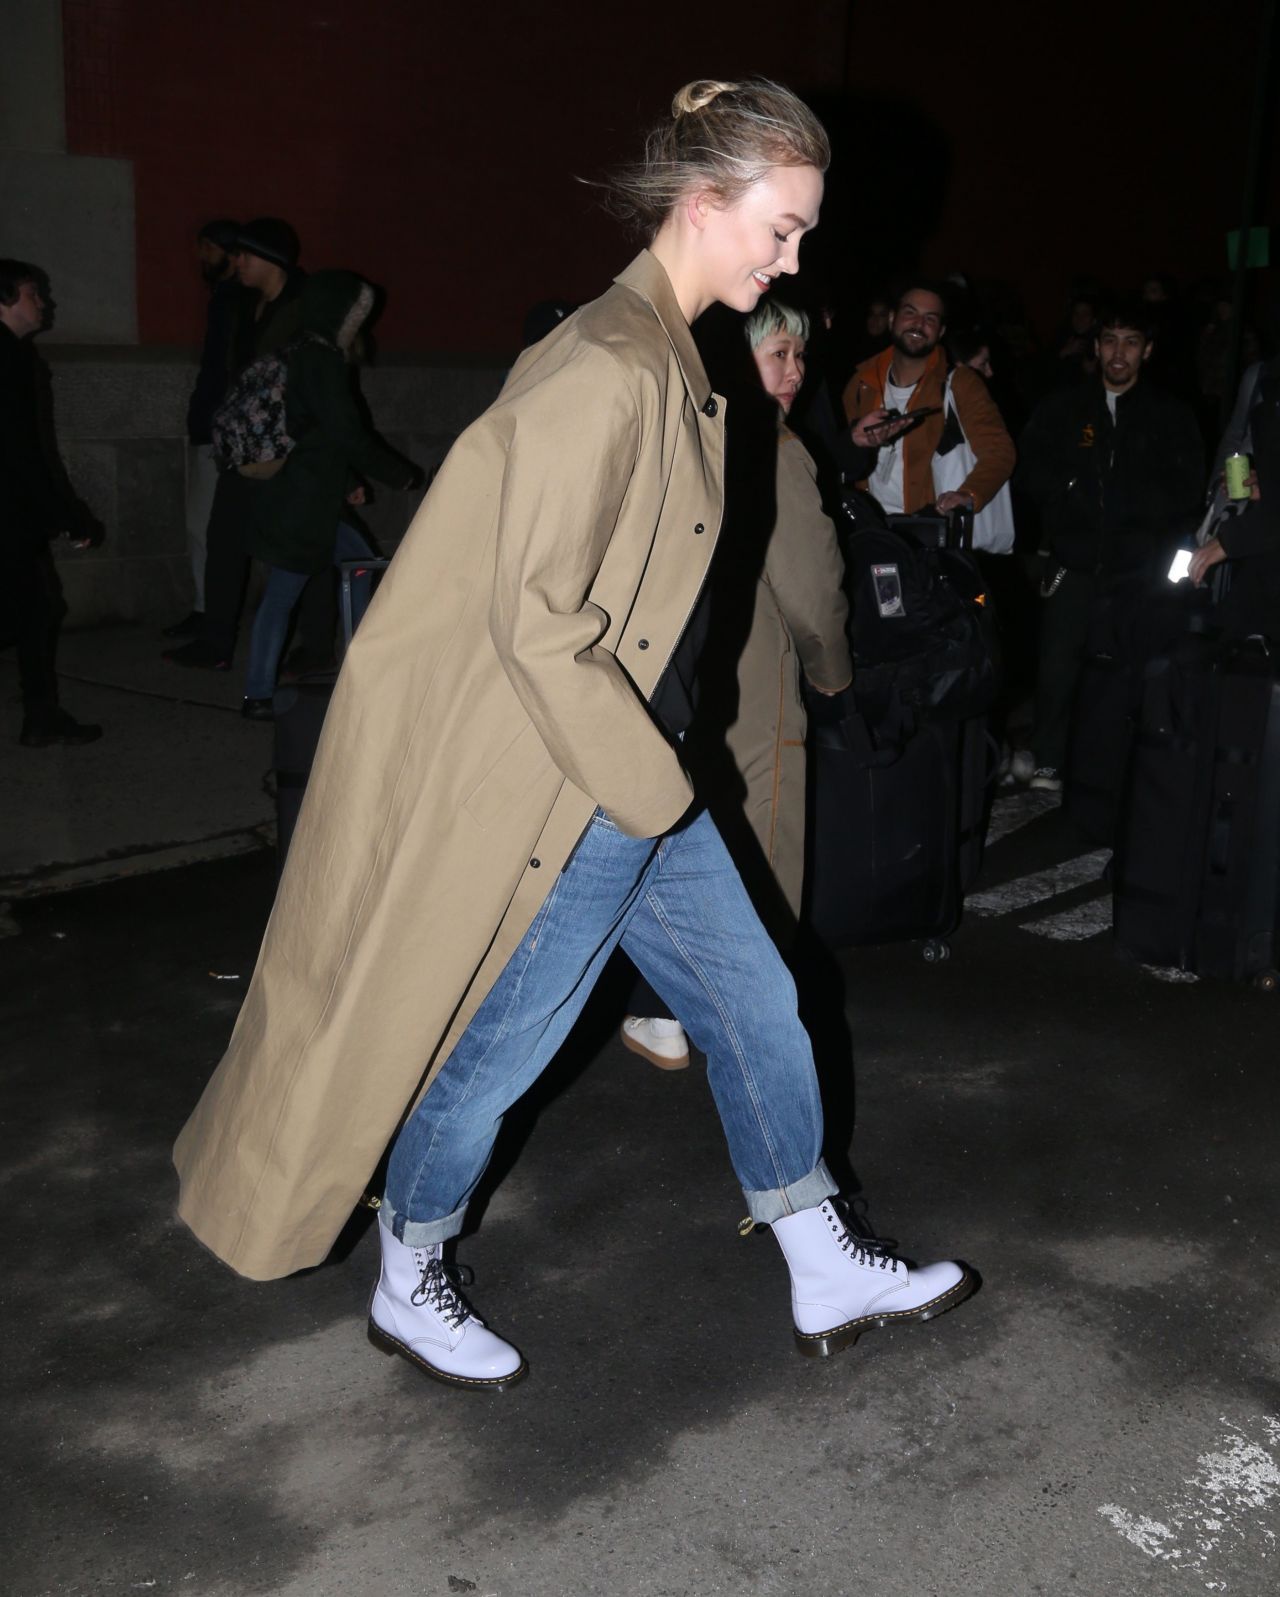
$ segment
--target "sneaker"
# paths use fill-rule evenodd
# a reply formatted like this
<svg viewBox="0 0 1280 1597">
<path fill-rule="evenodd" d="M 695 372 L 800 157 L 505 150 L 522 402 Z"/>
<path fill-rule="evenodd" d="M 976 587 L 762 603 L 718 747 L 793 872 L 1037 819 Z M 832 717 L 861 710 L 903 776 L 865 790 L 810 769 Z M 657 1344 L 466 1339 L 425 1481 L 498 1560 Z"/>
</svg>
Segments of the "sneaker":
<svg viewBox="0 0 1280 1597">
<path fill-rule="evenodd" d="M 626 1016 L 622 1024 L 620 1039 L 624 1047 L 640 1055 L 660 1069 L 677 1070 L 688 1067 L 690 1059 L 687 1037 L 678 1021 L 665 1018 Z"/>
<path fill-rule="evenodd" d="M 1040 766 L 1035 769 L 1030 779 L 1029 786 L 1031 790 L 1058 793 L 1063 790 L 1063 780 L 1057 768 L 1046 766 Z"/>
<path fill-rule="evenodd" d="M 274 721 L 274 715 L 273 702 L 271 698 L 246 698 L 242 701 L 241 714 L 244 719 L 259 722 L 269 722 Z"/>
<path fill-rule="evenodd" d="M 230 657 L 203 639 L 196 638 L 186 644 L 163 652 L 162 658 L 168 662 L 191 668 L 198 668 L 219 671 L 231 670 L 232 662 Z"/>
<path fill-rule="evenodd" d="M 49 715 L 25 719 L 18 741 L 25 747 L 43 747 L 55 745 L 82 746 L 100 739 L 104 729 L 99 725 L 77 722 L 66 711 L 58 710 Z"/>
</svg>

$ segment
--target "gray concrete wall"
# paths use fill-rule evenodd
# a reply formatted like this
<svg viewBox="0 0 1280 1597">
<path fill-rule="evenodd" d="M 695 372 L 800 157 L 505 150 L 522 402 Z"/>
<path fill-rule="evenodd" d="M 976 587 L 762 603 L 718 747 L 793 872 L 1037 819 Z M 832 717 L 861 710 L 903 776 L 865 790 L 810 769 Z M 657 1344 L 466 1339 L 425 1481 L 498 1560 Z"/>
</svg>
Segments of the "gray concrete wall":
<svg viewBox="0 0 1280 1597">
<path fill-rule="evenodd" d="M 131 343 L 137 339 L 133 165 L 123 160 L 24 151 L 0 152 L 0 254 L 32 261 L 48 272 L 57 308 L 53 328 L 43 336 L 46 342 Z"/>
<path fill-rule="evenodd" d="M 127 160 L 66 154 L 65 101 L 60 0 L 0 0 L 0 255 L 33 261 L 49 274 L 58 308 L 53 327 L 44 335 L 46 341 L 128 343 L 137 339 L 133 165 Z"/>
<path fill-rule="evenodd" d="M 63 70 L 61 0 L 0 0 L 0 150 L 65 152 L 65 90 Z"/>
<path fill-rule="evenodd" d="M 172 620 L 189 608 L 192 595 L 185 534 L 186 404 L 197 370 L 194 356 L 182 351 L 43 347 L 52 378 L 55 425 L 71 485 L 108 527 L 102 548 L 78 553 L 61 543 L 54 547 L 70 610 L 68 626 L 90 626 L 116 621 L 155 623 Z M 428 470 L 438 464 L 455 436 L 492 400 L 502 382 L 503 368 L 490 364 L 438 363 L 388 360 L 362 373 L 362 389 L 377 425 L 387 440 Z M 388 553 L 402 536 L 416 503 L 410 496 L 386 492 L 361 517 Z"/>
</svg>

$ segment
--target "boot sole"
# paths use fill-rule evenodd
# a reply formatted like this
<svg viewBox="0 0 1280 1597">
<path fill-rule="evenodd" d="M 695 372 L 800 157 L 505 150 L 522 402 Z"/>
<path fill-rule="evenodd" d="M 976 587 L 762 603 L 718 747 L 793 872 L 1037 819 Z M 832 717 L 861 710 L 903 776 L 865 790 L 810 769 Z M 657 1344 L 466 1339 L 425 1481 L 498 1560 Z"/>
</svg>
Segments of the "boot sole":
<svg viewBox="0 0 1280 1597">
<path fill-rule="evenodd" d="M 690 1056 L 688 1052 L 678 1058 L 674 1059 L 656 1054 L 623 1033 L 621 1039 L 624 1048 L 644 1058 L 657 1068 L 670 1071 L 687 1069 L 690 1064 Z"/>
<path fill-rule="evenodd" d="M 517 1369 L 509 1375 L 496 1378 L 470 1378 L 450 1374 L 439 1369 L 413 1352 L 408 1346 L 385 1332 L 370 1318 L 368 1325 L 368 1339 L 375 1348 L 388 1355 L 399 1355 L 428 1376 L 448 1386 L 493 1391 L 504 1391 L 522 1381 L 528 1375 L 528 1366 L 523 1357 Z"/>
<path fill-rule="evenodd" d="M 963 1277 L 953 1288 L 915 1309 L 860 1317 L 822 1332 L 808 1333 L 793 1330 L 797 1352 L 810 1358 L 825 1358 L 853 1344 L 866 1331 L 896 1324 L 928 1321 L 953 1309 L 973 1294 L 978 1284 L 977 1276 L 965 1268 Z"/>
</svg>

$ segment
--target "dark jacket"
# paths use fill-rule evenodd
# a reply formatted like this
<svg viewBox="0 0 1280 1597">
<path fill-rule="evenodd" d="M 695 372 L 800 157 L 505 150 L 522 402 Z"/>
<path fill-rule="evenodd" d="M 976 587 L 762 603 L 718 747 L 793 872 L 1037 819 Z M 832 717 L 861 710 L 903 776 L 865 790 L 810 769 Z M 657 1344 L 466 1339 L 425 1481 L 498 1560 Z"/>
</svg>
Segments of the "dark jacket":
<svg viewBox="0 0 1280 1597">
<path fill-rule="evenodd" d="M 0 551 L 5 559 L 38 553 L 50 537 L 63 530 L 100 541 L 100 527 L 71 492 L 55 453 L 45 400 L 46 388 L 32 338 L 21 339 L 0 323 Z"/>
<path fill-rule="evenodd" d="M 187 417 L 187 433 L 192 444 L 203 445 L 211 442 L 213 415 L 224 399 L 236 367 L 238 330 L 252 317 L 249 295 L 234 277 L 217 283 L 210 293 L 200 367 L 189 402 Z"/>
<path fill-rule="evenodd" d="M 256 314 L 252 295 L 247 296 L 242 315 L 238 319 L 234 335 L 233 376 L 264 355 L 279 349 L 300 335 L 303 322 L 302 297 L 308 277 L 301 269 L 295 268 L 289 272 L 286 282 L 275 299 L 262 304 L 260 316 Z"/>
<path fill-rule="evenodd" d="M 416 467 L 380 440 L 366 421 L 353 393 L 346 352 L 372 306 L 372 293 L 358 276 L 327 270 L 308 277 L 301 298 L 303 335 L 287 354 L 286 427 L 294 445 L 282 469 L 262 486 L 249 539 L 250 552 L 268 563 L 295 572 L 313 573 L 326 569 L 332 561 L 336 530 L 354 474 L 375 479 L 395 488 L 408 488 L 418 476 Z"/>
<path fill-rule="evenodd" d="M 1265 363 L 1259 371 L 1248 416 L 1253 468 L 1257 475 L 1260 498 L 1247 504 L 1239 514 L 1228 518 L 1217 534 L 1230 562 L 1231 584 L 1223 606 L 1223 621 L 1230 633 L 1238 635 L 1257 632 L 1280 641 L 1280 358 Z"/>
<path fill-rule="evenodd" d="M 1153 577 L 1162 559 L 1199 521 L 1203 481 L 1203 449 L 1196 421 L 1190 408 L 1143 377 L 1118 399 L 1114 424 L 1101 380 L 1050 393 L 1035 410 L 1019 441 L 1018 483 L 1037 504 L 1054 561 L 1069 569 L 1117 580 Z"/>
</svg>

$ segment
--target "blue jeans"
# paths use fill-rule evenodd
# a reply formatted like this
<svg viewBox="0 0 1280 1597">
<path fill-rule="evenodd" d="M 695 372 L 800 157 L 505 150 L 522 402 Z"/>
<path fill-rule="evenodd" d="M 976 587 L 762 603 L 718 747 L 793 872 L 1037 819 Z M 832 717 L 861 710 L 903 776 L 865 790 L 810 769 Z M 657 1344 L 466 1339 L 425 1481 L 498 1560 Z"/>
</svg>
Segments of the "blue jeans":
<svg viewBox="0 0 1280 1597">
<path fill-rule="evenodd" d="M 597 811 L 520 944 L 393 1145 L 380 1218 L 399 1239 L 417 1247 L 447 1240 L 461 1231 L 467 1203 L 486 1167 L 505 1112 L 532 1085 L 565 1040 L 602 968 L 618 943 L 670 1006 L 707 1060 L 708 1078 L 751 1216 L 762 1224 L 817 1204 L 837 1190 L 821 1159 L 822 1113 L 809 1040 L 798 1018 L 795 986 L 773 943 L 763 929 L 712 820 L 705 813 L 660 840 L 629 838 Z"/>
<path fill-rule="evenodd" d="M 252 630 L 245 696 L 250 699 L 268 699 L 273 693 L 291 618 L 310 576 L 271 566 Z M 333 561 L 356 560 L 372 556 L 373 552 L 358 530 L 341 521 L 336 530 Z M 371 597 L 370 579 L 367 575 L 352 582 L 353 627 L 358 624 Z"/>
</svg>

